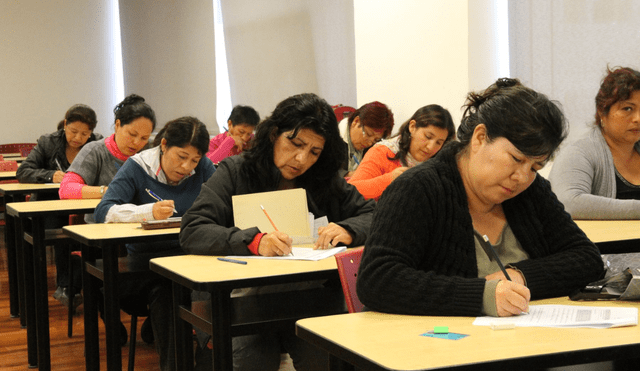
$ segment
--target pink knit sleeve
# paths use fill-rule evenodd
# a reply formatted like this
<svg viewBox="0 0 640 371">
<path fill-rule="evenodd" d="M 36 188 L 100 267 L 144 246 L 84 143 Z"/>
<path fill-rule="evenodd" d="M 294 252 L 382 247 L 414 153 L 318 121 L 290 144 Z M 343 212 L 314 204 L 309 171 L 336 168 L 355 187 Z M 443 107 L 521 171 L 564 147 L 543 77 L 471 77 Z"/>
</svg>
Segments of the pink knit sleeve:
<svg viewBox="0 0 640 371">
<path fill-rule="evenodd" d="M 211 140 L 210 145 L 209 151 L 206 155 L 215 165 L 225 158 L 228 157 L 231 150 L 235 146 L 235 141 L 231 136 L 227 137 L 219 143 L 218 142 L 221 138 L 219 139 L 220 134 Z M 214 147 L 217 145 L 217 148 Z"/>
<path fill-rule="evenodd" d="M 82 177 L 76 173 L 72 172 L 67 172 L 64 176 L 59 189 L 59 195 L 60 199 L 82 199 L 82 188 L 86 185 Z"/>
</svg>

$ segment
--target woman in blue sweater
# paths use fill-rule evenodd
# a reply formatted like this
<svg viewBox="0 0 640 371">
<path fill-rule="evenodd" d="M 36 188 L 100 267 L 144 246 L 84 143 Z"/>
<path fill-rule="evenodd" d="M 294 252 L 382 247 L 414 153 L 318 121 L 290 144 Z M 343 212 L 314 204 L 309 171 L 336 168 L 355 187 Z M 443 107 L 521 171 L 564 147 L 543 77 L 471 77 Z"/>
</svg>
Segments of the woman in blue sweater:
<svg viewBox="0 0 640 371">
<path fill-rule="evenodd" d="M 196 118 L 190 117 L 182 117 L 167 123 L 157 136 L 162 136 L 159 146 L 141 152 L 129 158 L 115 176 L 101 202 L 96 208 L 94 216 L 97 222 L 141 222 L 145 220 L 162 220 L 173 216 L 180 217 L 187 211 L 199 194 L 201 185 L 209 179 L 215 170 L 212 163 L 205 155 L 208 149 L 209 135 L 205 125 Z M 155 345 L 160 357 L 160 366 L 163 371 L 175 369 L 175 353 L 173 341 L 173 319 L 170 283 L 159 276 L 145 280 L 120 282 L 121 302 L 126 305 L 139 303 L 142 299 L 149 307 L 151 323 L 155 337 Z M 163 243 L 143 244 L 127 244 L 130 261 L 137 266 L 155 257 L 182 254 L 178 240 Z M 157 202 L 154 196 L 163 200 Z"/>
</svg>

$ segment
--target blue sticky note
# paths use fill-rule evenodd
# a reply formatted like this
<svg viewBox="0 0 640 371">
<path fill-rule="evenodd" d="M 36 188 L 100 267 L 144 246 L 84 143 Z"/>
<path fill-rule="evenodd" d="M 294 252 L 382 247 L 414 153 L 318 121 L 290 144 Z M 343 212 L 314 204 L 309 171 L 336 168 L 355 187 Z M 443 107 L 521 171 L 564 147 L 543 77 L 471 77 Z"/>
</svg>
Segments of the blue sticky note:
<svg viewBox="0 0 640 371">
<path fill-rule="evenodd" d="M 432 331 L 423 334 L 420 336 L 425 336 L 430 337 L 437 338 L 441 339 L 456 340 L 469 336 L 470 335 L 448 332 L 450 333 L 443 334 L 437 334 Z"/>
</svg>

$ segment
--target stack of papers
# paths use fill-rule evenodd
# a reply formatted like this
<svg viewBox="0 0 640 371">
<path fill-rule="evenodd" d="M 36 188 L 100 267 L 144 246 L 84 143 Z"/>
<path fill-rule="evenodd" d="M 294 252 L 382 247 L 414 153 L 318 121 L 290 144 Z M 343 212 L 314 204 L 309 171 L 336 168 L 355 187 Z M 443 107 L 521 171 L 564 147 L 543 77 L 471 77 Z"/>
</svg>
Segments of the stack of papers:
<svg viewBox="0 0 640 371">
<path fill-rule="evenodd" d="M 315 250 L 311 248 L 299 247 L 293 247 L 292 249 L 293 255 L 279 256 L 267 257 L 269 256 L 230 256 L 230 258 L 247 259 L 268 259 L 291 260 L 301 260 L 316 261 L 321 260 L 334 255 L 342 251 L 346 250 L 346 246 L 340 246 L 334 248 L 326 249 L 322 250 L 322 249 Z"/>
<path fill-rule="evenodd" d="M 633 307 L 596 307 L 565 305 L 532 305 L 528 314 L 510 317 L 477 317 L 473 323 L 474 325 L 483 326 L 514 324 L 515 326 L 526 327 L 559 327 L 576 328 L 580 327 L 593 328 L 606 328 L 628 326 L 633 326 L 638 324 L 638 309 Z"/>
</svg>

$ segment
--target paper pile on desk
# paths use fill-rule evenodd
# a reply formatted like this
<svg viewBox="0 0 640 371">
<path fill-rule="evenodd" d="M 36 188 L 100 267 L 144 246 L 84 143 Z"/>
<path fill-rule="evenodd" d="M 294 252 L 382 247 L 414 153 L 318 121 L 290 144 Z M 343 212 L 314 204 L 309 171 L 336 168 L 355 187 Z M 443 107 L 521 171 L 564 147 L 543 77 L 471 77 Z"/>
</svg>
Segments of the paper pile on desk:
<svg viewBox="0 0 640 371">
<path fill-rule="evenodd" d="M 521 327 L 565 327 L 576 328 L 580 327 L 595 328 L 604 328 L 628 326 L 638 325 L 638 309 L 633 307 L 597 307 L 566 305 L 531 305 L 529 313 L 518 316 L 508 317 L 477 317 L 472 324 L 480 326 L 490 326 L 493 324 L 504 324 L 509 323 Z"/>
</svg>

